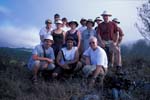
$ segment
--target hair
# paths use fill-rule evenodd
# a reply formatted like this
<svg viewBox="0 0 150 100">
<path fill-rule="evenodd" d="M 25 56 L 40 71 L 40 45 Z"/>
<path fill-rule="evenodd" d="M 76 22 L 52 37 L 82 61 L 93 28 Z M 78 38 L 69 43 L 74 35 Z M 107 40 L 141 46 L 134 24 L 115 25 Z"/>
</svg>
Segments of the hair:
<svg viewBox="0 0 150 100">
<path fill-rule="evenodd" d="M 93 36 L 90 36 L 89 41 L 94 40 L 96 42 L 97 42 L 97 38 Z"/>
<path fill-rule="evenodd" d="M 65 17 L 61 19 L 63 20 L 61 21 L 66 21 L 67 23 L 67 18 Z"/>
<path fill-rule="evenodd" d="M 66 39 L 66 41 L 70 40 L 74 41 L 74 38 L 72 36 L 68 36 Z"/>
<path fill-rule="evenodd" d="M 53 16 L 55 17 L 59 17 L 61 16 L 57 13 Z"/>
</svg>

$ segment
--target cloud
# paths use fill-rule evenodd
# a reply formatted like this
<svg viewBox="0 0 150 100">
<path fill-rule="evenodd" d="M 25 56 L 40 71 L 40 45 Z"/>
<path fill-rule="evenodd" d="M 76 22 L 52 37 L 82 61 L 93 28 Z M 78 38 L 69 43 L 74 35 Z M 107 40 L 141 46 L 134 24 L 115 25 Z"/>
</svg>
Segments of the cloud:
<svg viewBox="0 0 150 100">
<path fill-rule="evenodd" d="M 0 13 L 5 15 L 9 15 L 11 13 L 10 9 L 9 9 L 5 7 L 0 5 Z"/>
<path fill-rule="evenodd" d="M 0 40 L 0 46 L 11 47 L 15 47 L 19 48 L 24 47 L 29 48 L 33 47 L 37 44 L 41 42 L 40 41 L 38 33 L 39 32 L 37 28 L 35 27 L 25 28 L 17 27 L 9 25 L 10 26 L 4 26 L 0 27 L 0 34 L 1 32 Z"/>
</svg>

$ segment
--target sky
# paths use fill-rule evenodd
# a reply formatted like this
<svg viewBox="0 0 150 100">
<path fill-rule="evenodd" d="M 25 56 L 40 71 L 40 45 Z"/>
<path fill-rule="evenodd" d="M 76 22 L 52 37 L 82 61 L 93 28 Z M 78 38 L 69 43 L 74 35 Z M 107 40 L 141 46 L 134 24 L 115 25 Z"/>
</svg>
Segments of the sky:
<svg viewBox="0 0 150 100">
<path fill-rule="evenodd" d="M 101 15 L 103 12 L 105 10 L 111 13 L 112 15 L 113 16 L 109 19 L 118 18 L 121 23 L 120 22 L 120 27 L 121 27 L 125 35 L 123 41 L 123 43 L 127 43 L 137 41 L 135 40 L 141 39 L 143 38 L 135 26 L 135 23 L 139 21 L 139 19 L 137 13 L 137 7 L 140 7 L 144 2 L 145 4 L 146 0 L 0 0 L 0 46 L 22 47 L 30 48 L 40 43 L 39 34 L 40 29 L 45 26 L 44 21 L 48 18 L 52 20 L 55 13 L 61 14 L 61 18 L 64 17 L 68 18 L 68 20 L 72 20 L 74 19 L 78 21 L 83 17 L 87 19 L 92 19 L 94 20 L 99 15 L 102 19 Z"/>
</svg>

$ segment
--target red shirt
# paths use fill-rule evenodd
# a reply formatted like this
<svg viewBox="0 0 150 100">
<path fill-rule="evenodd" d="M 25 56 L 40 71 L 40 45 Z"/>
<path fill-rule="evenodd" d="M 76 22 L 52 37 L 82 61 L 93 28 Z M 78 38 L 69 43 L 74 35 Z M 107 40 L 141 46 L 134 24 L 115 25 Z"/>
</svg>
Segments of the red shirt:
<svg viewBox="0 0 150 100">
<path fill-rule="evenodd" d="M 101 36 L 102 40 L 108 41 L 109 40 L 117 41 L 115 40 L 114 40 L 117 33 L 118 29 L 117 25 L 113 22 L 109 21 L 108 23 L 103 22 L 98 25 L 97 34 L 99 34 Z"/>
</svg>

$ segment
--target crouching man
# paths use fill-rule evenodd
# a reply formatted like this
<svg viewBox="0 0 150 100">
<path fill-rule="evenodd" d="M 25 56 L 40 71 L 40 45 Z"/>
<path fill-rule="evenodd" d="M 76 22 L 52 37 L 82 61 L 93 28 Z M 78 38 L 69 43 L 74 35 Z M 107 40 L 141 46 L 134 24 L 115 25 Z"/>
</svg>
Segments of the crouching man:
<svg viewBox="0 0 150 100">
<path fill-rule="evenodd" d="M 83 68 L 83 72 L 87 78 L 88 77 L 91 76 L 89 83 L 90 86 L 93 86 L 95 84 L 95 80 L 96 80 L 98 76 L 102 76 L 102 80 L 107 71 L 108 63 L 107 56 L 105 52 L 102 48 L 98 46 L 97 42 L 97 38 L 93 36 L 91 36 L 89 40 L 89 44 L 90 46 L 83 54 L 84 57 L 85 55 L 85 62 L 86 64 Z M 100 81 L 102 81 L 101 79 Z"/>
<path fill-rule="evenodd" d="M 39 70 L 47 69 L 49 70 L 53 70 L 55 67 L 54 63 L 53 63 L 55 58 L 53 48 L 52 50 L 51 46 L 53 42 L 53 37 L 50 35 L 45 35 L 44 38 L 44 42 L 42 44 L 38 45 L 33 49 L 31 58 L 30 59 L 28 64 L 28 68 L 33 71 L 33 82 L 36 82 L 37 80 L 37 75 Z"/>
<path fill-rule="evenodd" d="M 58 65 L 54 71 L 52 75 L 54 76 L 52 77 L 56 77 L 59 76 L 63 74 L 72 74 L 81 68 L 82 65 L 81 64 L 79 61 L 79 54 L 78 50 L 76 46 L 73 46 L 74 42 L 74 41 L 73 37 L 69 36 L 68 38 L 67 36 L 66 43 L 66 47 L 62 48 L 59 52 L 57 56 L 57 57 L 56 61 Z"/>
</svg>

